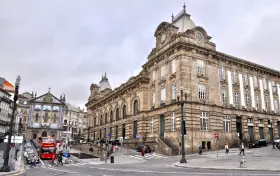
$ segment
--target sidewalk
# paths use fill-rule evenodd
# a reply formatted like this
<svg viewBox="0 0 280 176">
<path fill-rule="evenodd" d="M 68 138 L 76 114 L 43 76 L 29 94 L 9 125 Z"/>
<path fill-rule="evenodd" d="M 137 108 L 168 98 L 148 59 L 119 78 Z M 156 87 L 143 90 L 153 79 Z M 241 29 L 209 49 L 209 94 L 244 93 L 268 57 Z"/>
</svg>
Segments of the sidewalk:
<svg viewBox="0 0 280 176">
<path fill-rule="evenodd" d="M 215 158 L 216 157 L 203 157 L 196 159 L 192 159 L 187 162 L 189 163 L 175 163 L 174 165 L 178 167 L 195 168 L 219 169 L 226 170 L 259 170 L 280 171 L 279 151 L 277 150 L 271 151 L 275 153 L 271 155 L 269 155 L 265 154 L 264 150 L 256 151 L 252 151 L 249 150 L 245 151 L 245 168 L 241 168 L 240 165 L 241 157 L 239 154 L 227 155 L 224 153 Z"/>
</svg>

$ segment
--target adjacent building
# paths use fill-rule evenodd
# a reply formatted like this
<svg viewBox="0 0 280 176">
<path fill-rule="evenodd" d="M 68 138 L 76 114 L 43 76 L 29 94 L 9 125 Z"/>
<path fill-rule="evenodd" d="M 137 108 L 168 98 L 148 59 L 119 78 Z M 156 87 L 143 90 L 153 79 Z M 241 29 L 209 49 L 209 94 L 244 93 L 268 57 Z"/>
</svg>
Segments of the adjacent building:
<svg viewBox="0 0 280 176">
<path fill-rule="evenodd" d="M 6 90 L 5 91 L 1 85 L 0 87 L 0 137 L 3 137 L 8 134 L 9 130 L 9 125 L 11 120 L 12 114 L 12 105 L 11 94 L 9 94 Z"/>
<path fill-rule="evenodd" d="M 85 117 L 84 116 L 85 113 L 84 110 L 79 107 L 69 104 L 71 103 L 66 103 L 65 110 L 65 114 L 63 120 L 63 126 L 62 139 L 66 141 L 66 142 L 70 142 L 85 138 L 84 137 L 83 133 L 84 127 L 84 121 L 86 121 Z"/>
<path fill-rule="evenodd" d="M 43 137 L 52 136 L 58 138 L 56 139 L 61 139 L 62 137 L 63 120 L 65 111 L 65 101 L 66 103 L 65 95 L 61 95 L 60 98 L 55 97 L 52 93 L 51 95 L 50 88 L 47 93 L 37 97 L 36 95 L 31 97 L 30 103 L 29 114 L 28 124 L 27 131 L 27 138 L 34 139 L 38 139 L 36 138 Z"/>
<path fill-rule="evenodd" d="M 106 75 L 102 79 L 99 84 L 92 84 L 90 88 L 91 92 L 86 105 L 90 116 L 89 125 L 93 127 L 91 135 L 94 139 L 110 137 L 114 138 L 123 137 L 127 145 L 135 144 L 146 139 L 155 143 L 163 142 L 174 151 L 179 150 L 181 134 L 181 120 L 180 107 L 177 103 L 178 95 L 182 99 L 181 92 L 187 101 L 184 107 L 184 119 L 186 123 L 185 147 L 188 153 L 194 152 L 200 144 L 205 148 L 211 149 L 217 147 L 212 134 L 218 133 L 220 137 L 219 145 L 223 146 L 228 142 L 230 146 L 239 145 L 240 141 L 254 141 L 260 139 L 265 139 L 269 141 L 280 134 L 280 118 L 279 113 L 280 91 L 280 72 L 221 52 L 216 50 L 216 44 L 211 41 L 211 37 L 204 28 L 196 25 L 191 19 L 184 6 L 183 10 L 177 15 L 172 17 L 171 22 L 161 22 L 154 33 L 156 45 L 151 51 L 147 58 L 147 62 L 142 66 L 142 71 L 136 76 L 132 77 L 125 83 L 112 91 Z"/>
</svg>

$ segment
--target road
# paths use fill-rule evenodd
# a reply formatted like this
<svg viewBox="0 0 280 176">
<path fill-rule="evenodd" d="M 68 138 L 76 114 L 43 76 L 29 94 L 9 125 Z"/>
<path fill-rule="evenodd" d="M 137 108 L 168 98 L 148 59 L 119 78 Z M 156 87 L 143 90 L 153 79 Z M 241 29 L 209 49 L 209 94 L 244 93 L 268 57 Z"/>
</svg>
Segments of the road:
<svg viewBox="0 0 280 176">
<path fill-rule="evenodd" d="M 261 175 L 273 176 L 280 175 L 280 172 L 270 171 L 251 171 L 229 170 L 220 170 L 202 169 L 180 168 L 174 166 L 173 164 L 181 159 L 178 157 L 146 157 L 145 162 L 141 162 L 134 164 L 81 164 L 77 163 L 71 164 L 66 164 L 63 166 L 51 166 L 49 161 L 45 160 L 43 163 L 39 164 L 37 168 L 30 168 L 30 165 L 25 166 L 25 173 L 21 174 L 23 176 L 53 176 L 57 175 L 66 176 L 120 176 L 156 176 L 160 175 L 169 176 L 174 176 L 197 175 L 202 176 L 207 175 L 224 176 L 228 175 L 241 176 L 257 176 L 255 175 L 263 176 Z M 199 157 L 197 154 L 192 156 L 188 156 L 188 161 Z M 137 160 L 137 157 L 131 157 L 131 160 Z M 136 153 L 128 153 L 133 155 Z M 271 151 L 271 148 L 266 149 Z"/>
</svg>

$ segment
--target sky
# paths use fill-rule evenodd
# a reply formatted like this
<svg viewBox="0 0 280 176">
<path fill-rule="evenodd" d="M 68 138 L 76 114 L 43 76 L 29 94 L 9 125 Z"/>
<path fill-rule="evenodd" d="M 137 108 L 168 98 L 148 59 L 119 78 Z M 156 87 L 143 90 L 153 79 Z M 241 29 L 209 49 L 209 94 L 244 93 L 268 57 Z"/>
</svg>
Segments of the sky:
<svg viewBox="0 0 280 176">
<path fill-rule="evenodd" d="M 100 82 L 102 74 L 106 72 L 112 87 L 117 87 L 128 80 L 132 75 L 136 75 L 141 70 L 141 66 L 147 61 L 147 56 L 155 45 L 154 33 L 158 25 L 164 21 L 171 22 L 171 14 L 175 15 L 181 11 L 185 2 L 186 9 L 197 26 L 203 27 L 212 38 L 217 47 L 217 50 L 234 56 L 279 70 L 280 40 L 280 1 L 276 0 L 237 0 L 233 1 L 217 0 L 152 0 L 143 0 L 139 1 L 123 0 L 114 1 L 110 0 L 27 0 L 23 1 L 17 0 L 0 0 L 0 76 L 5 78 L 13 84 L 19 74 L 21 77 L 20 92 L 37 92 L 37 96 L 47 92 L 51 86 L 51 93 L 58 97 L 65 92 L 67 102 L 84 108 L 90 93 L 90 84 Z"/>
</svg>

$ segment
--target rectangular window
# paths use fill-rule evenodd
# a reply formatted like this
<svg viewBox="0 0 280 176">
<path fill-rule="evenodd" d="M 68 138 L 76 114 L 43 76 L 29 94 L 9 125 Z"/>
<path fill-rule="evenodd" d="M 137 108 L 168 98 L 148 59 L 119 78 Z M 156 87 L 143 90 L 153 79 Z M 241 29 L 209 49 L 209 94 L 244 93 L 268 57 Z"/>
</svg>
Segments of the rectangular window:
<svg viewBox="0 0 280 176">
<path fill-rule="evenodd" d="M 152 92 L 152 106 L 155 106 L 156 99 L 155 92 Z"/>
<path fill-rule="evenodd" d="M 201 99 L 205 100 L 206 98 L 206 90 L 205 85 L 201 84 L 199 84 L 198 89 L 198 95 L 199 99 Z"/>
<path fill-rule="evenodd" d="M 165 78 L 165 65 L 163 65 L 162 67 L 161 65 L 160 72 L 160 76 L 161 78 Z"/>
<path fill-rule="evenodd" d="M 259 124 L 263 124 L 263 119 L 259 119 L 258 122 Z"/>
<path fill-rule="evenodd" d="M 258 86 L 258 83 L 257 76 L 254 76 L 254 85 L 257 89 Z"/>
<path fill-rule="evenodd" d="M 245 96 L 245 103 L 248 108 L 250 105 L 250 97 L 249 93 L 246 93 Z"/>
<path fill-rule="evenodd" d="M 222 104 L 225 105 L 227 104 L 227 92 L 225 88 L 222 88 L 221 95 L 222 100 Z"/>
<path fill-rule="evenodd" d="M 223 118 L 223 120 L 224 132 L 230 132 L 231 130 L 231 117 L 229 116 L 227 116 Z"/>
<path fill-rule="evenodd" d="M 256 108 L 259 109 L 260 107 L 260 100 L 259 95 L 256 95 Z"/>
<path fill-rule="evenodd" d="M 247 123 L 253 123 L 253 118 L 248 118 L 247 121 Z"/>
<path fill-rule="evenodd" d="M 277 88 L 275 84 L 275 81 L 273 81 L 271 82 L 272 86 L 273 93 L 276 93 L 277 92 Z"/>
<path fill-rule="evenodd" d="M 165 104 L 166 100 L 166 89 L 164 88 L 162 89 L 161 90 L 161 104 Z"/>
<path fill-rule="evenodd" d="M 269 110 L 269 104 L 270 106 L 269 98 L 267 96 L 265 99 L 265 105 L 267 110 Z"/>
<path fill-rule="evenodd" d="M 278 101 L 279 100 L 274 100 L 274 107 L 276 112 L 278 113 L 279 112 Z"/>
<path fill-rule="evenodd" d="M 234 101 L 235 105 L 239 105 L 239 92 L 234 92 Z"/>
<path fill-rule="evenodd" d="M 201 112 L 200 119 L 200 123 L 201 129 L 202 131 L 209 130 L 209 118 L 207 112 Z"/>
<path fill-rule="evenodd" d="M 225 74 L 225 70 L 224 66 L 220 66 L 220 78 L 221 80 L 225 80 L 226 79 Z"/>
<path fill-rule="evenodd" d="M 263 84 L 264 90 L 267 90 L 267 82 L 266 78 L 263 78 Z"/>
<path fill-rule="evenodd" d="M 150 132 L 153 133 L 154 125 L 153 117 L 150 122 Z"/>
<path fill-rule="evenodd" d="M 198 58 L 197 63 L 197 73 L 199 74 L 203 74 L 204 76 L 205 72 L 205 65 L 203 60 L 199 60 Z"/>
<path fill-rule="evenodd" d="M 176 61 L 177 60 L 173 59 L 171 64 L 172 64 L 171 68 L 172 66 L 171 70 L 172 68 L 172 74 L 176 73 Z"/>
<path fill-rule="evenodd" d="M 237 81 L 237 74 L 235 70 L 232 72 L 232 78 L 234 83 L 238 82 Z"/>
<path fill-rule="evenodd" d="M 175 112 L 172 112 L 171 115 L 171 131 L 175 131 Z"/>
<path fill-rule="evenodd" d="M 248 77 L 247 73 L 244 73 L 244 85 L 246 85 L 247 87 L 248 83 Z"/>
<path fill-rule="evenodd" d="M 152 74 L 152 80 L 155 81 L 156 79 L 156 71 L 153 71 Z"/>
<path fill-rule="evenodd" d="M 176 100 L 176 95 L 177 97 L 176 92 L 176 83 L 173 83 L 172 86 L 172 100 Z"/>
</svg>

